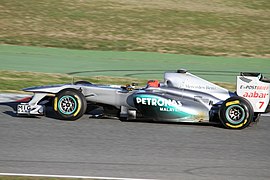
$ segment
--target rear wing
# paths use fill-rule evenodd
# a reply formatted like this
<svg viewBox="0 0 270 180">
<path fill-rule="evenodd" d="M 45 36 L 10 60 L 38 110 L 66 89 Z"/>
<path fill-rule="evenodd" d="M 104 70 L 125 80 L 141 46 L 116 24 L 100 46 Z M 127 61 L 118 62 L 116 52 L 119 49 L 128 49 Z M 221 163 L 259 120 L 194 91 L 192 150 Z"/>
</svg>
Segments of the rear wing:
<svg viewBox="0 0 270 180">
<path fill-rule="evenodd" d="M 240 73 L 240 76 L 237 76 L 237 95 L 246 98 L 251 104 L 253 108 L 254 112 L 259 112 L 261 113 L 266 112 L 269 107 L 270 95 L 269 97 L 270 91 L 270 80 L 266 78 L 265 79 L 261 73 L 251 73 L 244 72 Z"/>
</svg>

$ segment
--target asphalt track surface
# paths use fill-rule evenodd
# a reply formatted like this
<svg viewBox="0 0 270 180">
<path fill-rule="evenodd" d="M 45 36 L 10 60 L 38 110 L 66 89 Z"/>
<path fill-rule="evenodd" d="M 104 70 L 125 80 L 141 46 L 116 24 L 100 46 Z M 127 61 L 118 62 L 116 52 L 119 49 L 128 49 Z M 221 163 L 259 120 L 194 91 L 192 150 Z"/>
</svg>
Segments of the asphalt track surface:
<svg viewBox="0 0 270 180">
<path fill-rule="evenodd" d="M 0 173 L 54 174 L 81 176 L 113 177 L 126 178 L 171 179 L 220 179 L 244 179 L 270 179 L 270 117 L 262 117 L 259 123 L 243 130 L 227 130 L 216 126 L 181 124 L 168 124 L 140 122 L 122 122 L 116 119 L 91 119 L 87 114 L 78 121 L 73 122 L 57 120 L 49 117 L 32 118 L 16 117 L 11 104 L 0 104 Z"/>
</svg>

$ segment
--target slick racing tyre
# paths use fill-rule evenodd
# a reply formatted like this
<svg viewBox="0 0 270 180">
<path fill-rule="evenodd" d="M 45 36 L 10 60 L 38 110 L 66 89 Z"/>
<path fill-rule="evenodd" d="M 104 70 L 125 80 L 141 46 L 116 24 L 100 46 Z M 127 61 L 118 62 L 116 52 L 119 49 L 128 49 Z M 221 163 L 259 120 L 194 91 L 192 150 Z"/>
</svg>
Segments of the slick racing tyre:
<svg viewBox="0 0 270 180">
<path fill-rule="evenodd" d="M 261 114 L 259 113 L 254 113 L 253 120 L 253 122 L 257 123 L 257 121 L 258 123 L 261 116 Z"/>
<path fill-rule="evenodd" d="M 248 126 L 253 120 L 253 109 L 250 103 L 245 99 L 241 97 L 237 96 L 233 97 L 232 97 L 223 102 L 223 103 L 219 111 L 219 117 L 221 121 L 221 122 L 225 128 L 234 129 L 242 129 Z"/>
<path fill-rule="evenodd" d="M 72 89 L 66 89 L 61 91 L 56 95 L 53 105 L 54 110 L 59 118 L 59 119 L 68 120 L 76 120 L 83 116 L 83 115 L 85 112 L 87 107 L 87 103 L 82 93 L 76 90 Z"/>
</svg>

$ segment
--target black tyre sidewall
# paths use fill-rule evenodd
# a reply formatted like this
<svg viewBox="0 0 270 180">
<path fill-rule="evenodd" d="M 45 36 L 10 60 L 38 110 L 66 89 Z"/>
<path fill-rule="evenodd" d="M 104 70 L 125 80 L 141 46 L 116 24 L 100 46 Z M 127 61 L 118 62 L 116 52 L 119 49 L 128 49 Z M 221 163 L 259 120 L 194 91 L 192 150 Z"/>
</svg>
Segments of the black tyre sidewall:
<svg viewBox="0 0 270 180">
<path fill-rule="evenodd" d="M 253 122 L 257 123 L 257 121 L 258 123 L 261 116 L 261 114 L 259 113 L 254 113 Z"/>
<path fill-rule="evenodd" d="M 234 129 L 242 129 L 248 126 L 253 120 L 253 110 L 252 106 L 249 101 L 242 97 L 236 96 L 234 97 L 232 97 L 224 101 L 219 111 L 219 117 L 222 124 L 225 128 Z M 233 106 L 238 108 L 244 111 L 244 117 L 241 118 L 241 121 L 233 123 L 227 118 L 227 111 L 228 109 L 233 107 Z"/>
<path fill-rule="evenodd" d="M 53 103 L 53 108 L 59 118 L 59 119 L 66 120 L 76 120 L 83 116 L 84 112 L 85 113 L 87 106 L 87 104 L 85 98 L 82 93 L 76 90 L 72 89 L 67 89 L 59 92 L 56 96 Z M 65 114 L 61 112 L 59 105 L 59 101 L 60 101 L 62 97 L 66 97 L 64 96 L 73 98 L 72 99 L 76 101 L 76 109 L 70 114 Z"/>
</svg>

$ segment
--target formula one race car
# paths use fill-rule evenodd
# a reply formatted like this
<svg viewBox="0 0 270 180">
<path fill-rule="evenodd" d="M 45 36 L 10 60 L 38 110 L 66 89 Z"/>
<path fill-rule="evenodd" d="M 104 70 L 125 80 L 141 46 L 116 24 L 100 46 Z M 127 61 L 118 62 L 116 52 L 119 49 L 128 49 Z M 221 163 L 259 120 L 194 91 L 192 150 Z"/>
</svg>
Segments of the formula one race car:
<svg viewBox="0 0 270 180">
<path fill-rule="evenodd" d="M 117 117 L 122 120 L 143 119 L 150 119 L 154 121 L 165 122 L 206 122 L 221 123 L 225 128 L 239 129 L 243 129 L 259 119 L 261 113 L 270 112 L 269 99 L 270 80 L 263 77 L 261 73 L 241 73 L 237 78 L 237 91 L 234 93 L 181 69 L 175 72 L 165 72 L 164 77 L 164 82 L 159 83 L 157 80 L 150 80 L 145 87 L 136 89 L 135 86 L 98 85 L 85 81 L 80 81 L 70 84 L 35 87 L 23 89 L 27 92 L 35 93 L 29 103 L 22 103 L 17 106 L 17 115 L 44 115 L 47 104 L 51 99 L 53 109 L 59 119 L 70 120 L 75 120 L 80 118 L 86 111 L 95 116 L 104 116 Z"/>
</svg>

